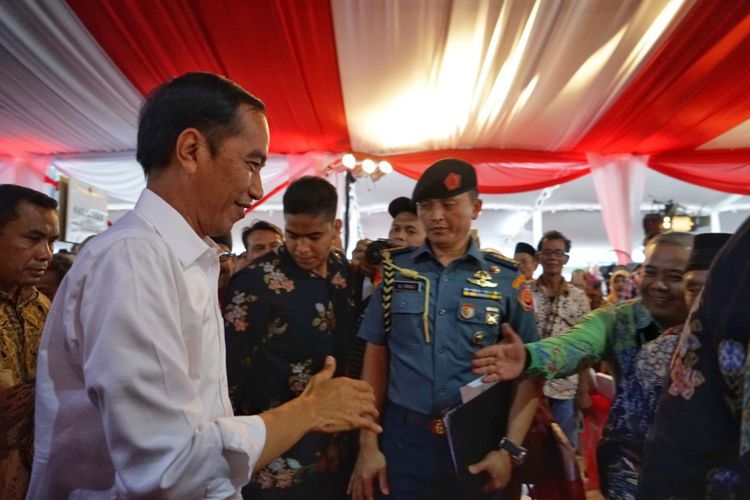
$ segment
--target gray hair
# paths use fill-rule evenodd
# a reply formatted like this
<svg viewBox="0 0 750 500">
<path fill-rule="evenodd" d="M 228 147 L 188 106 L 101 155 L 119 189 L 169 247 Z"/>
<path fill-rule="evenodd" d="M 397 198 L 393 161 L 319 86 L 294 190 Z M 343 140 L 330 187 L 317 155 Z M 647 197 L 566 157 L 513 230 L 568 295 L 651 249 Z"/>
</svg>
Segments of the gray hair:
<svg viewBox="0 0 750 500">
<path fill-rule="evenodd" d="M 693 243 L 694 235 L 684 232 L 669 232 L 667 233 L 662 233 L 657 235 L 648 242 L 647 247 L 658 245 L 669 245 L 692 249 Z"/>
</svg>

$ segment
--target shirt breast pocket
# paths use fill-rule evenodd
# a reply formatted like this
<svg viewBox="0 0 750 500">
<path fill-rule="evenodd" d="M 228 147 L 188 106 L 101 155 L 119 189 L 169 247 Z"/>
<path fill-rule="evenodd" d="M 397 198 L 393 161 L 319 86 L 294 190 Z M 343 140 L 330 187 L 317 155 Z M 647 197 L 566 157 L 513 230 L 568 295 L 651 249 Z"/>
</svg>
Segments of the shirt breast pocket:
<svg viewBox="0 0 750 500">
<path fill-rule="evenodd" d="M 457 324 L 467 346 L 471 352 L 477 349 L 496 343 L 499 339 L 500 324 L 503 316 L 502 304 L 496 301 L 481 299 L 471 299 L 465 298 L 459 302 L 457 313 Z"/>
<path fill-rule="evenodd" d="M 392 316 L 392 326 L 390 336 L 394 345 L 413 346 L 424 344 L 424 294 L 416 291 L 394 291 L 391 308 Z"/>
</svg>

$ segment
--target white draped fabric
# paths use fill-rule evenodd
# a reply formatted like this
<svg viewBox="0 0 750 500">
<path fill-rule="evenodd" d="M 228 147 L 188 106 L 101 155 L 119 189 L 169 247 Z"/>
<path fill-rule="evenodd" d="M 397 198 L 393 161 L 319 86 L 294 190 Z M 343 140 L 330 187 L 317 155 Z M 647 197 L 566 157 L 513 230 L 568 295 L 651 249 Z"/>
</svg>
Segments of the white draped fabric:
<svg viewBox="0 0 750 500">
<path fill-rule="evenodd" d="M 703 5 L 695 0 L 461 0 L 330 0 L 338 68 L 323 68 L 339 73 L 348 135 L 340 139 L 350 143 L 354 152 L 374 155 L 449 149 L 493 149 L 564 152 L 575 147 L 648 65 L 685 16 Z M 49 192 L 44 180 L 49 165 L 106 191 L 112 203 L 132 204 L 145 183 L 141 169 L 133 159 L 140 94 L 64 0 L 0 1 L 0 155 L 0 182 L 13 182 Z M 637 184 L 596 187 L 607 229 L 612 216 L 629 213 L 641 200 L 643 171 L 623 172 L 622 164 L 642 166 L 643 157 L 596 158 L 590 155 L 597 185 L 607 179 Z M 271 157 L 263 173 L 265 194 L 279 192 L 286 181 L 307 174 L 321 174 L 338 156 L 321 150 L 302 154 Z M 701 149 L 747 148 L 750 126 L 750 119 L 705 143 Z M 621 237 L 609 237 L 612 248 L 628 253 L 633 233 L 626 230 Z M 514 168 L 538 168 L 538 164 L 513 163 Z M 634 214 L 626 225 L 631 229 L 641 216 Z"/>
<path fill-rule="evenodd" d="M 79 157 L 70 156 L 54 158 L 51 163 L 59 172 L 68 177 L 74 177 L 105 191 L 111 203 L 134 204 L 146 184 L 142 168 L 135 159 L 133 151 L 123 153 L 100 155 L 90 155 Z M 271 155 L 261 172 L 265 192 L 269 193 L 288 180 L 290 176 L 297 177 L 318 172 L 325 156 L 308 154 L 306 155 Z"/>
<path fill-rule="evenodd" d="M 135 204 L 141 192 L 145 186 L 145 180 L 142 168 L 136 161 L 132 152 L 115 154 L 91 156 L 78 158 L 74 157 L 55 158 L 51 163 L 59 172 L 68 177 L 76 178 L 106 192 L 110 203 L 118 203 Z"/>
<path fill-rule="evenodd" d="M 26 157 L 22 159 L 0 156 L 0 184 L 16 184 L 24 186 L 49 194 L 50 190 L 45 184 L 45 175 L 50 158 L 44 157 Z"/>
<path fill-rule="evenodd" d="M 617 264 L 626 264 L 632 262 L 633 236 L 633 230 L 635 225 L 640 223 L 641 219 L 640 209 L 645 187 L 646 156 L 625 155 L 611 156 L 589 155 L 589 162 L 592 167 L 592 176 L 598 199 L 601 206 L 601 214 L 610 244 L 617 257 Z"/>
<path fill-rule="evenodd" d="M 0 150 L 12 155 L 30 151 L 45 153 L 115 151 L 134 148 L 138 108 L 142 97 L 102 50 L 64 1 L 53 0 L 17 1 L 0 2 L 0 104 Z"/>
<path fill-rule="evenodd" d="M 483 147 L 541 150 L 564 150 L 575 145 L 630 81 L 647 58 L 693 4 L 693 0 L 622 1 L 614 16 L 609 2 L 507 0 L 503 2 L 479 1 L 418 0 L 406 2 L 387 2 L 364 0 L 332 0 L 336 44 L 349 132 L 354 150 L 390 153 L 418 150 Z"/>
</svg>

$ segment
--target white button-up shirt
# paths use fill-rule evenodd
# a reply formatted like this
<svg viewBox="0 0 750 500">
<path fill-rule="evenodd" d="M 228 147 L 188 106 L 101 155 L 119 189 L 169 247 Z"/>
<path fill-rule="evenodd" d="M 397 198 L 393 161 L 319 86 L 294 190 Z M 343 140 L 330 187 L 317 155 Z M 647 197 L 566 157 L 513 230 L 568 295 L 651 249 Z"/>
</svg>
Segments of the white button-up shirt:
<svg viewBox="0 0 750 500">
<path fill-rule="evenodd" d="M 265 442 L 265 426 L 259 416 L 234 417 L 228 396 L 225 362 L 224 328 L 217 297 L 219 266 L 217 251 L 209 239 L 202 240 L 175 209 L 150 190 L 144 190 L 134 210 L 86 246 L 61 285 L 44 329 L 38 360 L 37 374 L 35 455 L 28 499 L 149 497 L 186 499 L 239 497 L 240 488 L 248 481 Z"/>
</svg>

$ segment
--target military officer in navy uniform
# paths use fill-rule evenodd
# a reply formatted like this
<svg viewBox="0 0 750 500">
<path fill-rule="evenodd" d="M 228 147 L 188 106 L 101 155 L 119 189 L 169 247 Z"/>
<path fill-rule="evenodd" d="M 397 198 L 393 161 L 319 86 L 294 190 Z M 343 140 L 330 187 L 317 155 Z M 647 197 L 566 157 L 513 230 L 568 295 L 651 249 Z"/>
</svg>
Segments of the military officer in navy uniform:
<svg viewBox="0 0 750 500">
<path fill-rule="evenodd" d="M 477 178 L 473 166 L 461 160 L 447 159 L 437 162 L 425 171 L 417 183 L 412 196 L 428 237 L 420 247 L 385 256 L 382 281 L 367 309 L 358 335 L 367 341 L 362 378 L 373 386 L 381 413 L 384 432 L 381 440 L 373 433 L 361 431 L 359 456 L 348 488 L 354 499 L 370 499 L 381 495 L 401 499 L 461 498 L 466 495 L 457 482 L 444 427 L 440 418 L 442 411 L 460 403 L 460 388 L 477 378 L 471 371 L 471 362 L 477 350 L 502 340 L 501 324 L 508 322 L 527 343 L 538 338 L 531 293 L 524 279 L 519 277 L 516 263 L 499 254 L 480 250 L 470 234 L 471 221 L 478 217 L 482 204 L 477 191 Z M 508 483 L 514 460 L 522 457 L 518 450 L 535 413 L 540 389 L 538 381 L 524 378 L 514 386 L 512 400 L 508 400 L 509 416 L 505 437 L 506 448 L 491 451 L 484 459 L 470 467 L 470 473 L 486 475 L 484 498 L 501 498 L 500 490 Z"/>
</svg>

